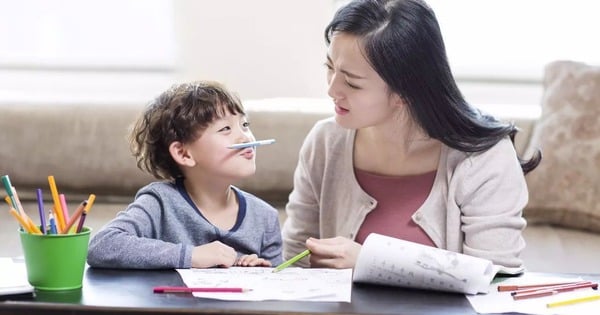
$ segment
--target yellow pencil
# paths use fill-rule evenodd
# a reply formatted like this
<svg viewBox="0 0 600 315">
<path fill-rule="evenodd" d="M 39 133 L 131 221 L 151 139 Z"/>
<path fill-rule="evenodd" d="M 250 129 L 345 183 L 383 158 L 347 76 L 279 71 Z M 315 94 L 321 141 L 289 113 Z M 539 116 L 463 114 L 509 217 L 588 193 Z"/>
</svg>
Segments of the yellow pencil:
<svg viewBox="0 0 600 315">
<path fill-rule="evenodd" d="M 15 210 L 15 212 L 18 216 L 20 218 L 24 221 L 23 222 L 19 221 L 19 222 L 23 227 L 24 229 L 25 230 L 31 233 L 36 234 L 43 234 L 37 226 L 33 222 L 24 211 L 18 211 L 12 206 L 12 202 L 9 196 L 5 196 L 5 200 L 9 206 L 9 208 Z M 26 224 L 24 227 L 22 223 Z M 19 204 L 20 206 L 20 201 Z"/>
<path fill-rule="evenodd" d="M 555 307 L 570 305 L 578 303 L 588 302 L 591 301 L 600 300 L 600 295 L 592 295 L 588 296 L 570 299 L 554 302 L 546 304 L 548 308 Z"/>
<path fill-rule="evenodd" d="M 87 202 L 85 206 L 84 211 L 85 213 L 89 213 L 89 212 L 91 208 L 94 203 L 95 199 L 96 196 L 94 194 L 90 194 L 87 200 Z"/>
<path fill-rule="evenodd" d="M 32 230 L 28 223 L 25 219 L 21 217 L 17 211 L 17 210 L 12 207 L 9 209 L 10 213 L 20 224 L 25 231 L 32 234 L 41 234 L 41 231 L 37 231 Z"/>
<path fill-rule="evenodd" d="M 54 210 L 57 222 L 58 233 L 65 233 L 68 231 L 65 231 L 66 223 L 64 218 L 62 209 L 57 188 L 55 181 L 54 176 L 50 175 L 48 179 L 49 184 L 54 205 Z"/>
</svg>

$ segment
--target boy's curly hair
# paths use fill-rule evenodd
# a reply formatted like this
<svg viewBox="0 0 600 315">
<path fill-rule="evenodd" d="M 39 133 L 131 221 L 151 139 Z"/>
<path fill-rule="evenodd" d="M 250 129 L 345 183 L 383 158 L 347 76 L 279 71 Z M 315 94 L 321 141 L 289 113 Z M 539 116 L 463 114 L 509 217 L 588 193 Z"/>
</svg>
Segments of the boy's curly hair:
<svg viewBox="0 0 600 315">
<path fill-rule="evenodd" d="M 211 81 L 199 81 L 190 83 L 176 84 L 153 100 L 135 123 L 129 137 L 131 151 L 136 160 L 138 168 L 148 172 L 158 179 L 172 180 L 183 176 L 179 167 L 170 155 L 169 147 L 175 140 L 186 144 L 195 141 L 212 122 L 228 113 L 245 115 L 245 112 L 237 95 L 230 92 L 220 83 Z"/>
</svg>

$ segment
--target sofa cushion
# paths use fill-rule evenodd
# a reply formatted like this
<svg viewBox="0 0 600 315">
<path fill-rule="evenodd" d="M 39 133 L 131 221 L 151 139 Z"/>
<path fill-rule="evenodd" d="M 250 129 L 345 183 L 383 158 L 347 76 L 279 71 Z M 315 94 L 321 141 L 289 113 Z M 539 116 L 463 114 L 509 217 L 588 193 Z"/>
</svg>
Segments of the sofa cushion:
<svg viewBox="0 0 600 315">
<path fill-rule="evenodd" d="M 531 200 L 523 213 L 530 223 L 545 223 L 600 232 L 600 68 L 580 63 L 568 61 L 558 61 L 550 64 L 545 68 L 544 91 L 542 102 L 542 115 L 534 129 L 528 152 L 538 147 L 542 149 L 543 159 L 540 165 L 527 176 Z"/>
</svg>

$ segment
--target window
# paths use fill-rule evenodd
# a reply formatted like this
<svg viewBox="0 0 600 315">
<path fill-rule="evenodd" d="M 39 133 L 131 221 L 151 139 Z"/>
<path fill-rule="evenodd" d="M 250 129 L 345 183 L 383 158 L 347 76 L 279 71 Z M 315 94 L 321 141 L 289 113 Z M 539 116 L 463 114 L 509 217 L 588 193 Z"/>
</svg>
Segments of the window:
<svg viewBox="0 0 600 315">
<path fill-rule="evenodd" d="M 90 0 L 86 1 L 70 0 L 47 1 L 41 0 L 19 0 L 5 3 L 0 11 L 0 40 L 3 44 L 0 50 L 0 81 L 3 85 L 0 95 L 3 101 L 25 98 L 57 98 L 65 97 L 73 101 L 102 94 L 106 97 L 125 98 L 137 95 L 154 86 L 164 86 L 175 67 L 175 45 L 172 0 Z M 29 91 L 32 86 L 36 86 L 36 94 Z"/>
</svg>

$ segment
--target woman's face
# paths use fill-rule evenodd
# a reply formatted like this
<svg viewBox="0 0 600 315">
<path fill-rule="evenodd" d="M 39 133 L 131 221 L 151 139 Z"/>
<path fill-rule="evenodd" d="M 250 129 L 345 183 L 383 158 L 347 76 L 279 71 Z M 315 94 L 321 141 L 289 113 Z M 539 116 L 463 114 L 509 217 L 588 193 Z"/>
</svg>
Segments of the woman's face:
<svg viewBox="0 0 600 315">
<path fill-rule="evenodd" d="M 333 99 L 335 106 L 336 120 L 341 126 L 351 129 L 357 129 L 375 126 L 379 126 L 391 121 L 397 114 L 402 107 L 402 100 L 394 93 L 390 93 L 387 85 L 371 66 L 363 54 L 362 48 L 358 37 L 353 35 L 341 33 L 333 33 L 328 51 L 326 65 L 328 69 L 327 78 L 329 87 L 328 94 Z"/>
</svg>

